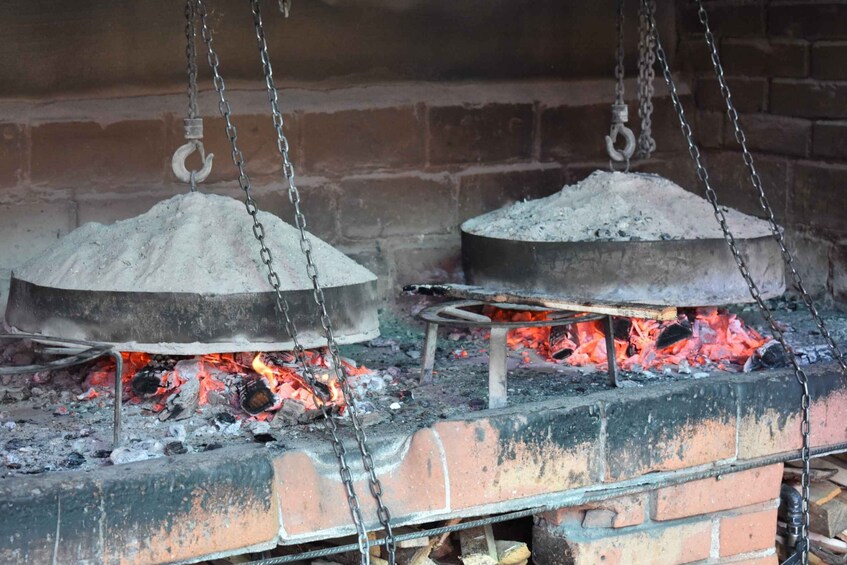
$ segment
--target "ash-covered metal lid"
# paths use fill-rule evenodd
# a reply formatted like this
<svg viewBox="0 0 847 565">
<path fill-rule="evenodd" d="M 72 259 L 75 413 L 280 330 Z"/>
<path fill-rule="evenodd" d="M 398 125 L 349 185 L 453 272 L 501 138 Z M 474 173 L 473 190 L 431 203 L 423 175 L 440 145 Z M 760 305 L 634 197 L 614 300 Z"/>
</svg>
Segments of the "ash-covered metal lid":
<svg viewBox="0 0 847 565">
<path fill-rule="evenodd" d="M 159 203 L 142 215 L 108 225 L 88 223 L 61 238 L 51 249 L 14 270 L 5 320 L 19 330 L 54 336 L 112 343 L 122 350 L 178 354 L 196 354 L 231 351 L 292 349 L 293 342 L 276 315 L 274 297 L 253 231 L 253 223 L 242 202 L 229 197 L 196 192 L 175 196 Z M 365 340 L 378 336 L 376 275 L 328 244 L 311 235 L 313 260 L 317 266 L 336 336 L 341 344 Z M 325 345 L 299 238 L 299 231 L 272 214 L 260 211 L 258 217 L 265 229 L 265 238 L 304 347 Z"/>
</svg>

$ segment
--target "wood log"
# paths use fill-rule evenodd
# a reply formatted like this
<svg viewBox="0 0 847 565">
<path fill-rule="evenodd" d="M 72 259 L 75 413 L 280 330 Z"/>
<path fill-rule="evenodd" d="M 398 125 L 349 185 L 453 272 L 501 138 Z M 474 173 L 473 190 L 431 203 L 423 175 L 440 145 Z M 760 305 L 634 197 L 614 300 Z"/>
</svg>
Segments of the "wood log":
<svg viewBox="0 0 847 565">
<path fill-rule="evenodd" d="M 840 487 L 832 483 L 824 482 L 820 483 L 813 483 L 810 488 L 810 527 L 811 531 L 825 536 L 832 539 L 839 533 L 847 529 L 847 493 L 843 493 Z"/>
<path fill-rule="evenodd" d="M 497 553 L 496 544 L 494 540 L 492 527 L 489 523 L 488 525 L 461 530 L 459 533 L 461 549 L 461 560 L 466 565 L 497 565 Z"/>
<path fill-rule="evenodd" d="M 502 540 L 497 540 L 496 545 L 498 560 L 498 565 L 519 565 L 527 562 L 531 555 L 530 551 L 526 543 L 522 542 Z"/>
<path fill-rule="evenodd" d="M 637 304 L 576 301 L 564 297 L 533 293 L 492 289 L 476 286 L 456 284 L 421 284 L 404 286 L 404 292 L 422 295 L 469 299 L 497 303 L 509 303 L 542 306 L 549 308 L 579 312 L 595 313 L 644 319 L 673 320 L 677 318 L 677 308 L 669 306 L 654 306 Z"/>
</svg>

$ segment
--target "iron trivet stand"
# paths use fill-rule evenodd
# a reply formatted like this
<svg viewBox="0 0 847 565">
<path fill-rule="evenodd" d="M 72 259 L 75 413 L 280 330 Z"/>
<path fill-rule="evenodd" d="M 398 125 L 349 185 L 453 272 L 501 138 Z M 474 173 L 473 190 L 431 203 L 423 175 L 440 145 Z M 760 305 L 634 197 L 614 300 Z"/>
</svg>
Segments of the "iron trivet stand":
<svg viewBox="0 0 847 565">
<path fill-rule="evenodd" d="M 51 337 L 38 334 L 20 333 L 0 333 L 0 340 L 23 340 L 28 339 L 40 344 L 50 346 L 42 349 L 41 353 L 58 356 L 55 360 L 43 363 L 17 366 L 0 366 L 0 375 L 13 375 L 30 374 L 43 371 L 51 371 L 85 363 L 106 356 L 111 356 L 115 362 L 115 371 L 114 384 L 115 388 L 113 426 L 113 448 L 120 446 L 121 430 L 122 382 L 123 359 L 121 353 L 106 345 L 85 341 Z"/>
<path fill-rule="evenodd" d="M 437 285 L 411 285 L 404 288 L 405 292 L 422 295 L 442 296 L 453 300 L 425 308 L 416 316 L 427 324 L 420 380 L 421 384 L 432 383 L 438 329 L 440 325 L 490 329 L 489 348 L 489 408 L 505 407 L 507 403 L 507 334 L 511 328 L 567 326 L 578 322 L 602 321 L 604 325 L 609 383 L 616 387 L 620 386 L 615 355 L 613 316 L 628 316 L 666 320 L 676 318 L 676 309 L 671 307 L 657 307 L 642 305 L 571 302 L 561 298 L 538 294 L 496 290 L 472 286 L 453 284 Z M 469 310 L 480 306 L 490 306 L 510 310 L 548 312 L 548 320 L 512 321 L 500 321 Z"/>
</svg>

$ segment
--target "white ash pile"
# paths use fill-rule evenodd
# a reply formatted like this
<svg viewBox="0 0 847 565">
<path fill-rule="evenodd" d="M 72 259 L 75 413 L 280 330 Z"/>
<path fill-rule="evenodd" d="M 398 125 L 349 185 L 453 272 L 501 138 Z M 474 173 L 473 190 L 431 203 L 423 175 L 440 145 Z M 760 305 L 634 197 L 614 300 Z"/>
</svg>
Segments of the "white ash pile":
<svg viewBox="0 0 847 565">
<path fill-rule="evenodd" d="M 544 242 L 611 241 L 647 241 L 693 239 L 721 239 L 723 236 L 709 202 L 666 179 L 652 174 L 596 171 L 585 179 L 548 197 L 517 203 L 466 221 L 462 226 L 462 231 L 475 235 L 501 239 Z M 756 238 L 770 235 L 770 229 L 767 222 L 728 208 L 724 208 L 729 227 L 735 236 L 741 238 Z"/>
<path fill-rule="evenodd" d="M 216 294 L 269 292 L 265 268 L 260 259 L 251 221 L 240 201 L 224 196 L 195 192 L 175 196 L 159 203 L 142 215 L 108 225 L 88 222 L 61 239 L 45 253 L 33 259 L 14 271 L 16 278 L 46 287 L 82 290 Z M 311 289 L 301 253 L 298 230 L 271 213 L 259 211 L 258 218 L 265 228 L 266 243 L 276 260 L 274 264 L 281 281 L 282 289 Z M 332 269 L 321 270 L 323 287 L 341 286 L 376 280 L 375 275 L 325 242 L 311 236 L 314 262 L 318 265 L 333 265 Z"/>
</svg>

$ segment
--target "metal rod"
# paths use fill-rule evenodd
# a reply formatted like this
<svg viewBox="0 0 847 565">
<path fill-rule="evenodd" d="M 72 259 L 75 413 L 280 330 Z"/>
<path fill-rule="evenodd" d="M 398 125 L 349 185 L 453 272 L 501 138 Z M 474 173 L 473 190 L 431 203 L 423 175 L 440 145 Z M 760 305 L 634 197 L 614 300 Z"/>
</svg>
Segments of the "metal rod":
<svg viewBox="0 0 847 565">
<path fill-rule="evenodd" d="M 433 372 L 436 352 L 438 324 L 430 322 L 426 323 L 426 332 L 424 345 L 424 349 L 420 379 L 420 384 L 429 384 L 433 382 Z"/>
<path fill-rule="evenodd" d="M 614 336 L 614 322 L 612 316 L 606 316 L 604 320 L 605 330 L 605 339 L 607 355 L 607 362 L 610 386 L 619 387 L 618 370 L 616 360 L 616 354 Z"/>
<path fill-rule="evenodd" d="M 109 353 L 115 362 L 114 401 L 113 430 L 113 450 L 120 446 L 122 431 L 122 383 L 123 361 L 122 355 L 119 351 L 113 350 Z"/>
<path fill-rule="evenodd" d="M 491 328 L 489 342 L 489 408 L 500 408 L 507 405 L 507 340 L 508 328 L 495 326 Z"/>
</svg>

